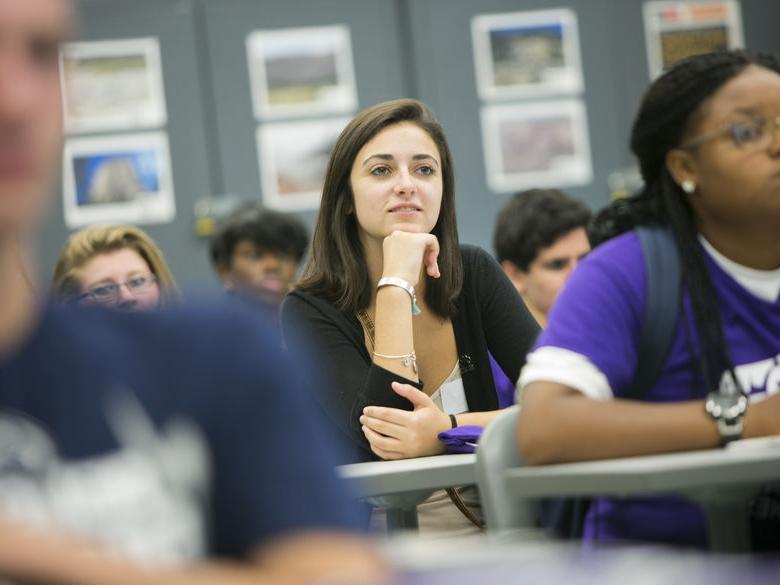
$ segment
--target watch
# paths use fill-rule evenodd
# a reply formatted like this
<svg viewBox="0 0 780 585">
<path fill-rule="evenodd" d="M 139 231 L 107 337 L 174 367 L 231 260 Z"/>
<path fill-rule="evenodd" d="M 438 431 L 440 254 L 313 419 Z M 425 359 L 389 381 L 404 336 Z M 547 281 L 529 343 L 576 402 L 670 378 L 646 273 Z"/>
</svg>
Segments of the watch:
<svg viewBox="0 0 780 585">
<path fill-rule="evenodd" d="M 705 411 L 716 421 L 720 439 L 720 445 L 724 446 L 730 442 L 741 438 L 743 431 L 743 422 L 748 403 L 747 397 L 743 393 L 733 394 L 725 394 L 715 391 L 708 394 L 705 403 Z"/>
</svg>

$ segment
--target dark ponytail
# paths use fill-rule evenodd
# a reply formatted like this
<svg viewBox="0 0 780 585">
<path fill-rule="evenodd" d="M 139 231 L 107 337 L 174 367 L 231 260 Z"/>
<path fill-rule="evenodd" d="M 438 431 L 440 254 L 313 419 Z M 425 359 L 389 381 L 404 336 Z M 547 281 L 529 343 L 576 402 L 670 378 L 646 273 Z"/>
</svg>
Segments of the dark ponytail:
<svg viewBox="0 0 780 585">
<path fill-rule="evenodd" d="M 710 278 L 699 242 L 695 219 L 686 195 L 673 179 L 666 166 L 667 153 L 680 145 L 682 138 L 698 119 L 702 104 L 727 82 L 752 64 L 780 73 L 780 63 L 772 56 L 736 50 L 718 52 L 692 57 L 678 63 L 654 82 L 644 96 L 632 129 L 631 149 L 637 158 L 645 185 L 638 193 L 629 198 L 615 201 L 597 215 L 588 231 L 593 246 L 640 225 L 666 224 L 671 228 L 680 256 L 683 283 L 690 295 L 694 326 L 698 334 L 700 357 L 693 374 L 700 374 L 705 391 L 716 390 L 722 372 L 729 371 L 738 386 L 729 349 L 725 341 L 715 288 Z"/>
</svg>

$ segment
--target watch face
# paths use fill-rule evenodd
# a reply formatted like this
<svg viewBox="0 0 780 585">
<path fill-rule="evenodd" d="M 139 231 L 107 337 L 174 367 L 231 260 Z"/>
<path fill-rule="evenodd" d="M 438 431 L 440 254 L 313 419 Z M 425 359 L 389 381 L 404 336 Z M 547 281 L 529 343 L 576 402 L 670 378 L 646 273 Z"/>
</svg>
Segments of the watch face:
<svg viewBox="0 0 780 585">
<path fill-rule="evenodd" d="M 721 447 L 730 442 L 741 438 L 743 430 L 743 416 L 747 408 L 748 400 L 743 393 L 720 392 L 716 391 L 709 394 L 705 403 L 705 410 L 717 423 Z"/>
<path fill-rule="evenodd" d="M 706 411 L 715 419 L 733 420 L 743 415 L 747 407 L 747 397 L 741 394 L 737 395 L 724 395 L 714 392 L 709 395 L 705 404 Z"/>
<path fill-rule="evenodd" d="M 715 401 L 711 399 L 708 399 L 705 404 L 705 408 L 707 413 L 711 416 L 716 419 L 721 418 L 722 414 L 722 409 L 720 405 Z"/>
</svg>

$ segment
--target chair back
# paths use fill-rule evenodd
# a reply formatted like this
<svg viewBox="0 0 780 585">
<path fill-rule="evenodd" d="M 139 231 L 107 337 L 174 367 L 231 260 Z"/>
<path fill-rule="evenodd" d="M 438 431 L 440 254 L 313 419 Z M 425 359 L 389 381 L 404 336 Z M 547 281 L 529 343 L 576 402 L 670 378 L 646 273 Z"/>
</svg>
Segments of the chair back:
<svg viewBox="0 0 780 585">
<path fill-rule="evenodd" d="M 476 461 L 476 472 L 483 512 L 488 532 L 497 533 L 535 527 L 535 500 L 523 499 L 511 496 L 506 487 L 505 478 L 505 471 L 510 468 L 524 465 L 523 461 L 517 449 L 517 428 L 520 409 L 520 405 L 513 405 L 502 412 L 486 427 L 479 440 Z"/>
</svg>

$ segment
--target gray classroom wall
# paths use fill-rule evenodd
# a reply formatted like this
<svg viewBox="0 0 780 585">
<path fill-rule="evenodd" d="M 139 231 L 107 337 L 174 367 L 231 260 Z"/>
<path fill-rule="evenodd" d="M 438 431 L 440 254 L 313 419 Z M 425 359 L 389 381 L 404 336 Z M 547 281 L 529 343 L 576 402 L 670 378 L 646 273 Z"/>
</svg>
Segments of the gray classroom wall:
<svg viewBox="0 0 780 585">
<path fill-rule="evenodd" d="M 634 112 L 649 79 L 640 0 L 582 0 L 563 2 L 539 0 L 80 0 L 80 38 L 88 40 L 157 36 L 160 40 L 168 118 L 165 128 L 169 138 L 177 211 L 175 220 L 166 224 L 141 226 L 158 242 L 184 291 L 217 287 L 207 256 L 207 242 L 193 233 L 194 205 L 199 198 L 230 193 L 245 197 L 260 198 L 260 180 L 245 47 L 246 35 L 253 30 L 337 24 L 350 26 L 359 108 L 387 99 L 405 96 L 421 98 L 435 111 L 447 132 L 456 166 L 458 216 L 461 240 L 492 250 L 492 229 L 496 213 L 511 193 L 494 193 L 487 187 L 479 115 L 481 102 L 476 92 L 470 22 L 476 14 L 569 7 L 577 14 L 593 172 L 593 181 L 587 186 L 565 189 L 596 209 L 608 202 L 607 175 L 633 163 L 626 145 Z M 780 19 L 780 3 L 776 0 L 741 0 L 745 46 L 780 54 L 780 37 L 775 28 Z M 40 248 L 42 279 L 47 283 L 57 256 L 69 232 L 63 220 L 61 191 L 55 188 L 57 202 L 44 225 Z M 298 214 L 312 227 L 317 212 Z"/>
</svg>

